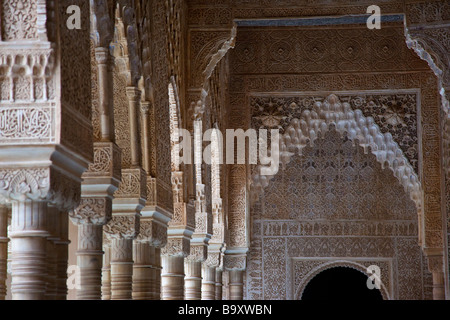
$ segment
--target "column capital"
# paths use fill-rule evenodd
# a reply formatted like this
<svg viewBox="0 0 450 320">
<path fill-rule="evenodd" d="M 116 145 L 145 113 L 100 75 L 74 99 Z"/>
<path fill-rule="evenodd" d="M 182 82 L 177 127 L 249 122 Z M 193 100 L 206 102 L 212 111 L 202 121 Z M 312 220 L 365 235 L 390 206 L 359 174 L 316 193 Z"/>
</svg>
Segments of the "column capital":
<svg viewBox="0 0 450 320">
<path fill-rule="evenodd" d="M 227 249 L 224 254 L 224 261 L 223 265 L 226 270 L 244 270 L 246 269 L 246 265 L 247 255 L 248 248 L 227 248 Z"/>
<path fill-rule="evenodd" d="M 69 212 L 69 217 L 73 223 L 79 225 L 84 224 L 105 225 L 111 220 L 112 216 L 112 201 L 110 197 L 94 198 L 85 198 L 83 197 L 80 202 L 80 205 L 74 210 Z"/>
<path fill-rule="evenodd" d="M 426 254 L 427 264 L 428 262 L 428 268 L 431 273 L 438 272 L 443 273 L 444 271 L 444 258 L 443 254 L 431 255 Z"/>
<path fill-rule="evenodd" d="M 115 239 L 119 240 L 121 239 L 132 240 L 136 238 L 139 233 L 140 225 L 140 218 L 138 214 L 132 215 L 113 215 L 112 220 L 108 224 L 104 226 L 104 234 L 111 239 Z"/>
<path fill-rule="evenodd" d="M 110 51 L 109 48 L 101 47 L 96 47 L 95 50 L 95 56 L 96 60 L 99 65 L 106 65 L 111 59 Z"/>
<path fill-rule="evenodd" d="M 152 246 L 158 248 L 164 247 L 167 243 L 167 226 L 162 225 L 151 218 L 145 217 L 141 217 L 140 222 L 140 230 L 139 234 L 136 239 L 136 240 L 144 242 L 148 242 Z"/>
<path fill-rule="evenodd" d="M 186 257 L 189 255 L 190 251 L 190 238 L 181 236 L 177 237 L 171 237 L 170 235 L 170 231 L 167 233 L 169 234 L 166 246 L 165 247 L 161 249 L 161 255 L 164 256 L 179 256 Z"/>
<path fill-rule="evenodd" d="M 142 94 L 140 90 L 137 88 L 133 86 L 134 87 L 127 87 L 126 89 L 126 93 L 129 101 L 138 102 L 140 102 L 141 94 Z"/>
<path fill-rule="evenodd" d="M 191 240 L 189 257 L 188 255 L 187 257 L 187 261 L 201 262 L 202 263 L 206 260 L 208 255 L 207 246 L 206 244 L 202 244 L 192 243 L 192 240 Z"/>
<path fill-rule="evenodd" d="M 79 203 L 81 191 L 79 181 L 74 179 L 54 168 L 50 167 L 38 167 L 34 168 L 8 169 L 0 169 L 0 203 L 9 203 L 13 201 L 44 201 L 54 205 L 61 210 L 73 210 Z"/>
<path fill-rule="evenodd" d="M 151 105 L 152 104 L 148 101 L 141 101 L 140 106 L 140 110 L 142 114 L 147 115 L 148 115 Z"/>
</svg>

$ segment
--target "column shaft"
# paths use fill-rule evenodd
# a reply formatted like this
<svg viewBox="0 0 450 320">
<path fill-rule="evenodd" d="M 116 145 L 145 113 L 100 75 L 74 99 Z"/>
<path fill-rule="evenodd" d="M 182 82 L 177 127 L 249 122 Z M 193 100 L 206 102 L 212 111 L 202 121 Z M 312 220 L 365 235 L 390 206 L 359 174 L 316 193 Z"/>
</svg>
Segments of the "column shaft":
<svg viewBox="0 0 450 320">
<path fill-rule="evenodd" d="M 55 242 L 55 245 L 57 253 L 56 279 L 56 291 L 57 293 L 55 299 L 58 300 L 67 300 L 67 279 L 68 257 L 68 247 L 70 243 L 68 236 L 68 222 L 69 224 L 68 214 L 65 212 L 59 212 L 60 216 L 60 235 L 59 240 Z"/>
<path fill-rule="evenodd" d="M 7 235 L 8 221 L 8 207 L 0 205 L 0 300 L 4 300 L 7 292 L 6 291 L 7 266 L 8 252 L 8 239 Z"/>
<path fill-rule="evenodd" d="M 101 300 L 101 293 L 102 261 L 103 252 L 102 249 L 103 229 L 102 225 L 97 225 L 88 223 L 78 225 L 78 248 L 76 253 L 77 257 L 77 263 L 80 273 L 80 288 L 77 292 L 77 300 Z"/>
<path fill-rule="evenodd" d="M 184 300 L 184 258 L 181 256 L 162 256 L 161 259 L 162 264 L 161 279 L 161 300 Z"/>
<path fill-rule="evenodd" d="M 216 283 L 216 268 L 214 267 L 210 267 L 205 264 L 203 267 L 202 273 L 203 277 L 202 284 L 202 300 L 215 300 L 216 288 L 215 289 Z"/>
<path fill-rule="evenodd" d="M 161 300 L 161 271 L 162 267 L 161 256 L 161 249 L 159 248 L 155 248 L 155 269 L 154 273 L 155 273 L 154 277 L 155 275 L 154 289 L 155 287 L 154 294 L 154 300 Z"/>
<path fill-rule="evenodd" d="M 185 265 L 185 270 L 186 274 L 185 279 L 185 300 L 201 300 L 202 292 L 202 263 L 199 261 L 192 261 L 186 260 Z"/>
<path fill-rule="evenodd" d="M 11 291 L 13 300 L 43 300 L 45 296 L 47 276 L 47 238 L 49 234 L 46 229 L 47 227 L 47 203 L 27 200 L 22 202 L 14 201 L 12 205 L 11 236 L 11 264 L 12 278 Z"/>
<path fill-rule="evenodd" d="M 229 294 L 230 300 L 243 300 L 243 276 L 244 272 L 241 270 L 230 270 L 229 273 Z"/>
<path fill-rule="evenodd" d="M 445 300 L 445 284 L 444 273 L 442 272 L 434 272 L 432 273 L 433 281 L 433 300 Z"/>
<path fill-rule="evenodd" d="M 48 205 L 47 208 L 47 229 L 50 235 L 47 239 L 47 277 L 46 300 L 56 300 L 57 292 L 57 271 L 58 253 L 56 249 L 56 243 L 59 239 L 60 233 L 60 211 L 56 207 Z"/>
<path fill-rule="evenodd" d="M 151 280 L 152 272 L 152 266 L 150 246 L 149 243 L 140 241 L 134 241 L 133 246 L 133 292 L 132 294 L 133 300 L 152 300 L 152 278 Z"/>
<path fill-rule="evenodd" d="M 111 257 L 111 247 L 109 246 L 104 246 L 104 256 L 102 272 L 102 300 L 111 300 L 111 267 L 110 263 Z"/>
<path fill-rule="evenodd" d="M 222 295 L 223 289 L 223 276 L 222 278 L 223 273 L 222 270 L 216 269 L 216 277 L 215 296 L 215 300 L 221 300 L 223 299 Z"/>
<path fill-rule="evenodd" d="M 131 165 L 135 167 L 140 165 L 139 156 L 139 152 L 138 123 L 137 110 L 137 106 L 139 102 L 139 91 L 133 87 L 127 88 L 127 92 L 129 107 L 129 117 L 130 131 L 131 161 Z"/>
<path fill-rule="evenodd" d="M 111 300 L 132 300 L 132 286 L 133 264 L 133 258 L 132 254 L 133 244 L 133 239 L 113 239 L 111 247 Z"/>
<path fill-rule="evenodd" d="M 107 141 L 113 141 L 113 133 L 111 129 L 111 122 L 110 115 L 111 113 L 109 105 L 110 87 L 108 83 L 108 78 L 111 76 L 108 71 L 109 50 L 108 48 L 98 47 L 96 50 L 96 58 L 98 69 L 99 110 L 100 114 L 100 124 L 101 130 L 102 140 Z"/>
</svg>

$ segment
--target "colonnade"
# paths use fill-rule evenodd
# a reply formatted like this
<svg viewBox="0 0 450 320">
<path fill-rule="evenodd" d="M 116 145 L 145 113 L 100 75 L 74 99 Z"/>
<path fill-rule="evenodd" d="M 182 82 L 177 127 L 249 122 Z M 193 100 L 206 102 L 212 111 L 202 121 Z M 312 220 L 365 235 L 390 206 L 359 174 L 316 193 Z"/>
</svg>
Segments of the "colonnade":
<svg viewBox="0 0 450 320">
<path fill-rule="evenodd" d="M 192 261 L 180 255 L 161 255 L 161 249 L 146 241 L 117 239 L 107 240 L 102 231 L 102 226 L 90 224 L 82 224 L 78 226 L 78 248 L 76 252 L 79 276 L 68 280 L 68 264 L 69 248 L 68 227 L 69 219 L 68 214 L 43 201 L 14 202 L 12 207 L 0 206 L 0 299 L 5 299 L 9 290 L 13 300 L 66 300 L 68 291 L 67 284 L 76 284 L 76 298 L 82 300 L 86 299 L 119 300 L 125 299 L 140 300 L 221 300 L 225 296 L 231 299 L 243 299 L 244 271 L 229 270 L 229 283 L 223 283 L 223 269 L 210 266 L 205 262 Z M 11 262 L 11 274 L 7 273 L 7 261 Z M 7 277 L 11 276 L 11 287 L 7 287 Z M 104 239 L 103 244 L 99 246 L 100 239 Z"/>
</svg>

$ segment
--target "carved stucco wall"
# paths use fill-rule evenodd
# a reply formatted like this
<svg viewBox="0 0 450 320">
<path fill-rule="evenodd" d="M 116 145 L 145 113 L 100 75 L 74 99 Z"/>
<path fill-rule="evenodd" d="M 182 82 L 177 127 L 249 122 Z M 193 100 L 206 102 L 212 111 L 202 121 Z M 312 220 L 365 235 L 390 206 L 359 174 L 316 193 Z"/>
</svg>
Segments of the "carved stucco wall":
<svg viewBox="0 0 450 320">
<path fill-rule="evenodd" d="M 280 122 L 289 122 L 289 106 L 290 102 L 303 103 L 295 100 L 294 96 L 326 97 L 332 92 L 338 94 L 341 99 L 362 110 L 365 116 L 371 115 L 383 133 L 389 131 L 417 172 L 424 191 L 425 243 L 428 247 L 442 246 L 442 228 L 440 202 L 441 196 L 439 116 L 440 101 L 436 78 L 425 62 L 406 46 L 403 24 L 386 25 L 379 32 L 373 33 L 363 26 L 321 27 L 316 29 L 300 28 L 239 28 L 236 45 L 230 56 L 230 95 L 229 122 L 231 127 L 244 129 L 254 125 L 262 125 L 261 119 L 271 113 L 281 117 Z M 255 119 L 252 114 L 258 107 L 254 97 L 263 94 L 268 102 L 272 96 L 273 103 L 281 96 L 287 97 L 287 109 L 281 112 L 274 107 L 264 106 L 263 110 L 256 110 Z M 244 220 L 237 218 L 231 214 L 240 210 L 229 209 L 230 231 L 238 230 Z M 395 95 L 400 89 L 403 94 L 383 103 L 383 91 Z M 246 234 L 240 233 L 232 237 L 237 241 Z M 414 127 L 421 123 L 421 128 Z M 373 108 L 374 103 L 380 107 Z"/>
<path fill-rule="evenodd" d="M 373 154 L 365 154 L 364 150 L 332 129 L 316 141 L 313 146 L 304 147 L 302 156 L 295 155 L 289 164 L 277 174 L 266 189 L 262 198 L 251 207 L 252 229 L 252 240 L 248 258 L 247 281 L 247 299 L 294 299 L 299 298 L 306 279 L 324 264 L 339 260 L 339 265 L 346 265 L 353 261 L 365 266 L 375 264 L 380 266 L 382 280 L 390 299 L 429 299 L 431 295 L 431 278 L 417 241 L 417 215 L 415 206 L 388 168 L 383 170 Z"/>
</svg>

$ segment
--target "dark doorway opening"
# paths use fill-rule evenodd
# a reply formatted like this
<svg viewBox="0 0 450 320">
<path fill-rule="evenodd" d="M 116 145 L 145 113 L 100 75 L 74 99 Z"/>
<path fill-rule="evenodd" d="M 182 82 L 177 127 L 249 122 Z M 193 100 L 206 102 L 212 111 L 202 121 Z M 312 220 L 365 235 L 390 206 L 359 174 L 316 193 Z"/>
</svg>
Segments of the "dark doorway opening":
<svg viewBox="0 0 450 320">
<path fill-rule="evenodd" d="M 324 271 L 315 276 L 307 285 L 301 298 L 303 300 L 384 300 L 379 289 L 369 289 L 367 285 L 368 276 L 365 274 L 357 270 L 345 267 L 334 267 Z"/>
</svg>

